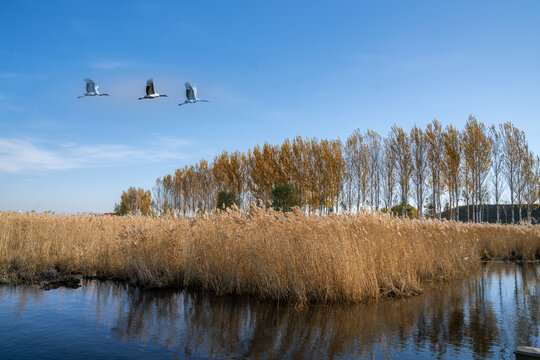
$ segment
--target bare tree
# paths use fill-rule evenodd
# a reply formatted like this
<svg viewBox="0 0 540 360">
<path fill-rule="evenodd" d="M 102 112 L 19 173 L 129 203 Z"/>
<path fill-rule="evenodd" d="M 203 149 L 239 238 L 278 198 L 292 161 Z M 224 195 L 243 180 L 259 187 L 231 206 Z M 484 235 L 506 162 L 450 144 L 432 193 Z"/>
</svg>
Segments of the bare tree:
<svg viewBox="0 0 540 360">
<path fill-rule="evenodd" d="M 162 180 L 161 178 L 157 178 L 154 186 L 152 189 L 152 193 L 153 203 L 152 205 L 156 214 L 160 214 L 165 210 L 164 208 L 164 204 L 166 203 L 164 187 L 163 186 Z"/>
<path fill-rule="evenodd" d="M 351 163 L 352 177 L 357 186 L 357 202 L 356 206 L 358 212 L 361 203 L 364 208 L 367 198 L 367 194 L 369 191 L 370 159 L 371 161 L 369 150 L 365 140 L 359 129 L 356 129 L 347 140 L 346 147 L 351 154 Z"/>
<path fill-rule="evenodd" d="M 371 130 L 368 130 L 365 137 L 370 158 L 370 168 L 369 172 L 370 184 L 370 204 L 372 208 L 379 209 L 380 191 L 380 180 L 381 156 L 381 136 L 377 133 Z"/>
<path fill-rule="evenodd" d="M 388 139 L 384 139 L 384 143 L 382 167 L 382 178 L 385 207 L 389 212 L 391 210 L 393 202 L 393 192 L 396 185 L 396 160 L 391 145 L 390 141 Z"/>
<path fill-rule="evenodd" d="M 497 223 L 500 223 L 500 206 L 499 206 L 503 188 L 502 184 L 503 156 L 502 152 L 503 148 L 503 135 L 493 124 L 489 130 L 492 143 L 491 156 L 492 159 L 491 164 L 493 195 L 495 201 L 496 209 L 496 219 Z"/>
<path fill-rule="evenodd" d="M 414 168 L 412 178 L 415 187 L 416 203 L 418 209 L 417 216 L 419 218 L 423 218 L 424 196 L 425 191 L 424 186 L 426 181 L 427 159 L 427 147 L 425 135 L 422 129 L 414 125 L 410 134 L 412 155 Z"/>
<path fill-rule="evenodd" d="M 527 142 L 523 136 L 523 141 L 518 151 L 519 157 L 517 168 L 517 178 L 516 197 L 518 208 L 519 223 L 523 220 L 523 214 L 524 203 L 526 202 L 525 195 L 525 190 L 527 179 L 527 174 L 528 158 L 529 152 Z"/>
<path fill-rule="evenodd" d="M 530 223 L 531 217 L 533 206 L 540 198 L 540 159 L 537 155 L 536 158 L 533 153 L 527 149 L 525 149 L 526 153 L 527 153 L 524 159 L 524 195 L 524 199 L 527 206 L 527 218 Z"/>
<path fill-rule="evenodd" d="M 394 125 L 389 136 L 390 145 L 392 150 L 393 151 L 397 166 L 398 181 L 400 186 L 401 194 L 402 216 L 405 216 L 408 201 L 411 175 L 413 171 L 413 161 L 410 149 L 409 139 L 406 132 L 400 127 Z"/>
<path fill-rule="evenodd" d="M 428 171 L 430 176 L 430 180 L 432 188 L 432 192 L 433 210 L 436 215 L 441 219 L 441 196 L 443 183 L 442 182 L 441 171 L 443 163 L 441 148 L 442 138 L 442 126 L 435 118 L 431 123 L 427 125 L 426 133 L 425 131 L 427 147 Z"/>
<path fill-rule="evenodd" d="M 355 160 L 354 158 L 355 150 L 353 142 L 347 141 L 344 147 L 345 171 L 344 183 L 345 191 L 343 196 L 345 201 L 347 211 L 352 211 L 353 203 L 356 194 L 355 175 L 354 177 L 355 171 L 354 167 L 355 165 Z"/>
</svg>

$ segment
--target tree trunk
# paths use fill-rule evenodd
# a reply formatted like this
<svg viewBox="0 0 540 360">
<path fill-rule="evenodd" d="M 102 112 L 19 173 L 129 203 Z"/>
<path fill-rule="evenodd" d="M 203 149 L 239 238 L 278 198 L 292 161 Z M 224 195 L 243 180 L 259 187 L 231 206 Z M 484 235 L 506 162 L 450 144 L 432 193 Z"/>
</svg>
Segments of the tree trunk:
<svg viewBox="0 0 540 360">
<path fill-rule="evenodd" d="M 456 211 L 456 221 L 459 221 L 459 191 L 458 186 L 456 181 L 455 188 L 455 193 Z"/>
<path fill-rule="evenodd" d="M 511 208 L 511 223 L 513 224 L 515 223 L 514 219 L 515 219 L 514 215 L 515 217 L 514 210 L 514 205 L 512 201 Z"/>
</svg>

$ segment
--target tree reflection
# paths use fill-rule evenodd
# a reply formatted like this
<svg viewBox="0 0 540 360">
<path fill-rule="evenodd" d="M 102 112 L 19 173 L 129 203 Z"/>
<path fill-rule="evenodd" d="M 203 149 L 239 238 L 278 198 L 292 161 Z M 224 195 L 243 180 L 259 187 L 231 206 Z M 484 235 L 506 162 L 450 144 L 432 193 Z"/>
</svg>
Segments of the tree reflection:
<svg viewBox="0 0 540 360">
<path fill-rule="evenodd" d="M 179 357 L 194 355 L 203 357 L 308 359 L 353 357 L 378 358 L 400 353 L 437 358 L 472 357 L 479 359 L 494 358 L 509 358 L 516 345 L 538 343 L 538 327 L 540 323 L 538 291 L 539 279 L 537 266 L 523 266 L 493 263 L 475 278 L 436 286 L 421 296 L 375 303 L 345 306 L 329 305 L 311 306 L 298 309 L 292 306 L 240 298 L 222 298 L 201 293 L 170 291 L 145 291 L 123 284 L 88 282 L 84 288 L 87 295 L 94 298 L 96 319 L 113 323 L 112 329 L 121 341 L 160 344 L 175 351 Z"/>
</svg>

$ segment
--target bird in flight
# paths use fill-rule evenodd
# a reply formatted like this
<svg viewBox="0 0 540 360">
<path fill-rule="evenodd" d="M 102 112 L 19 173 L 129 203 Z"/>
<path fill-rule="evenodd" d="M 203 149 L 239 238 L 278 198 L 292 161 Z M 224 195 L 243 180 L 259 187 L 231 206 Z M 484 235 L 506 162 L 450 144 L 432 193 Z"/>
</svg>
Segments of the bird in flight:
<svg viewBox="0 0 540 360">
<path fill-rule="evenodd" d="M 166 95 L 162 95 L 155 92 L 154 87 L 153 79 L 151 78 L 147 80 L 146 85 L 146 94 L 144 97 L 138 98 L 138 100 L 145 99 L 153 99 L 159 97 L 169 97 Z"/>
<path fill-rule="evenodd" d="M 195 85 L 192 86 L 189 82 L 185 82 L 186 92 L 186 100 L 182 103 L 178 104 L 178 106 L 179 106 L 190 103 L 203 102 L 209 102 L 208 100 L 204 100 L 200 99 L 197 98 L 197 89 Z"/>
<path fill-rule="evenodd" d="M 79 98 L 81 98 L 87 96 L 108 96 L 110 95 L 105 93 L 103 94 L 99 93 L 98 88 L 100 87 L 95 84 L 95 82 L 88 78 L 84 79 L 86 83 L 86 92 L 85 94 L 78 97 Z"/>
</svg>

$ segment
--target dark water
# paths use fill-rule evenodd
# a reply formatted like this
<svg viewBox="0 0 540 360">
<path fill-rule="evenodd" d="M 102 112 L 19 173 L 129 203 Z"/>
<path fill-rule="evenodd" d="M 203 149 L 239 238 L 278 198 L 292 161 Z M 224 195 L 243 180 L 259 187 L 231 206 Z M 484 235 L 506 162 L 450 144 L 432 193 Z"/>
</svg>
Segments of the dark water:
<svg viewBox="0 0 540 360">
<path fill-rule="evenodd" d="M 96 359 L 237 358 L 270 359 L 274 358 L 307 359 L 325 358 L 468 359 L 512 359 L 516 345 L 540 345 L 539 330 L 540 320 L 539 307 L 540 267 L 508 264 L 491 264 L 476 279 L 455 282 L 429 290 L 423 295 L 407 299 L 351 306 L 317 306 L 301 310 L 286 306 L 253 301 L 218 298 L 201 294 L 165 291 L 143 291 L 135 287 L 107 282 L 87 281 L 83 287 L 75 290 L 62 289 L 43 291 L 33 287 L 0 287 L 0 359 Z"/>
</svg>

